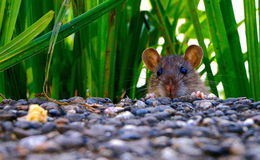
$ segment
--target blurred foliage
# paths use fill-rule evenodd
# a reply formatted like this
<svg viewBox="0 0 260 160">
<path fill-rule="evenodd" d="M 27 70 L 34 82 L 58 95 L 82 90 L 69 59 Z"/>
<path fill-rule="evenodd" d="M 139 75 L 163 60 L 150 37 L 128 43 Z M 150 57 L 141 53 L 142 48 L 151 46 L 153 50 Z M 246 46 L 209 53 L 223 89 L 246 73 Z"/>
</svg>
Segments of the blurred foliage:
<svg viewBox="0 0 260 160">
<path fill-rule="evenodd" d="M 255 0 L 244 0 L 244 7 L 240 10 L 245 12 L 245 19 L 240 23 L 236 23 L 231 0 L 203 0 L 206 11 L 198 10 L 199 0 L 150 0 L 151 11 L 140 11 L 141 0 L 71 0 L 64 17 L 53 53 L 53 57 L 48 78 L 48 84 L 51 97 L 59 99 L 77 96 L 109 97 L 115 101 L 127 95 L 131 98 L 139 98 L 145 95 L 146 85 L 137 87 L 141 71 L 144 67 L 141 58 L 142 51 L 148 47 L 161 49 L 161 55 L 182 54 L 187 47 L 190 40 L 197 39 L 199 44 L 204 50 L 203 68 L 200 73 L 202 75 L 206 74 L 206 82 L 216 96 L 221 92 L 216 88 L 219 84 L 223 85 L 225 97 L 236 97 L 245 96 L 260 100 L 260 63 L 259 38 L 257 25 Z M 51 14 L 52 10 L 57 14 L 63 2 L 62 0 L 47 0 L 43 1 L 37 0 L 0 0 L 0 72 L 0 92 L 8 98 L 18 99 L 23 98 L 30 98 L 42 92 L 44 80 L 47 50 L 51 35 L 53 22 L 47 27 L 52 17 L 46 18 L 46 23 L 36 32 L 32 36 L 31 32 L 33 27 L 37 27 L 37 20 L 42 21 L 47 12 Z M 237 28 L 241 24 L 245 24 L 247 52 L 242 54 L 241 44 Z M 247 61 L 249 68 L 249 78 L 245 65 Z M 216 63 L 218 68 L 212 68 L 212 63 Z M 164 43 L 158 43 L 163 37 Z M 209 44 L 205 44 L 205 39 L 209 40 Z M 13 47 L 8 50 L 4 50 L 9 46 Z M 147 79 L 151 73 L 147 71 Z M 213 70 L 218 72 L 213 75 Z M 19 43 L 13 43 L 20 39 Z M 183 39 L 178 37 L 182 35 Z"/>
</svg>

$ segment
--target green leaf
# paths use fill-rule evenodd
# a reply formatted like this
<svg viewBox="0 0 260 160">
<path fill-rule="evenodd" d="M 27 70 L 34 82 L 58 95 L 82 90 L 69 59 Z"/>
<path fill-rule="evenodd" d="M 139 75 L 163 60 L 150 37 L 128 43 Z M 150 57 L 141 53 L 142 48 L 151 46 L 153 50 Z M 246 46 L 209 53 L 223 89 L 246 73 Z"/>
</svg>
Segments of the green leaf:
<svg viewBox="0 0 260 160">
<path fill-rule="evenodd" d="M 126 0 L 110 0 L 104 2 L 96 7 L 81 15 L 75 18 L 68 23 L 62 25 L 60 31 L 59 35 L 57 39 L 58 42 L 71 34 L 76 32 L 109 11 L 114 8 L 121 4 L 121 3 Z M 49 32 L 44 35 L 34 40 L 25 46 L 18 49 L 9 53 L 12 55 L 20 55 L 11 58 L 7 61 L 3 61 L 0 66 L 0 71 L 2 71 L 34 55 L 38 53 L 42 50 L 47 48 L 48 47 L 48 43 L 50 39 L 52 32 Z M 1 56 L 0 59 L 1 61 Z"/>
<path fill-rule="evenodd" d="M 13 0 L 11 1 L 7 1 L 7 6 L 6 10 L 5 14 L 6 13 L 4 21 L 2 33 L 3 33 L 1 37 L 0 38 L 1 38 L 0 42 L 0 46 L 4 45 L 10 41 L 12 39 L 13 33 L 15 29 L 16 20 L 18 16 L 20 6 L 21 2 L 21 0 Z"/>
<path fill-rule="evenodd" d="M 14 39 L 4 46 L 0 48 L 0 63 L 6 62 L 9 59 L 15 56 L 17 52 L 12 52 L 18 50 L 27 44 L 44 30 L 48 25 L 51 21 L 54 15 L 54 11 L 50 11 L 28 28 L 22 33 L 16 37 Z"/>
<path fill-rule="evenodd" d="M 1 0 L 0 3 L 0 32 L 1 30 L 2 24 L 4 16 L 5 8 L 6 4 L 6 0 Z"/>
<path fill-rule="evenodd" d="M 253 98 L 257 100 L 260 100 L 260 84 L 259 86 L 260 78 L 260 50 L 260 46 L 257 35 L 256 12 L 255 0 L 244 0 L 245 20 L 246 35 L 248 54 L 248 58 L 250 82 L 250 86 L 253 93 Z"/>
<path fill-rule="evenodd" d="M 195 0 L 189 1 L 191 0 L 187 0 L 188 5 L 190 13 L 191 18 L 194 28 L 198 41 L 204 52 L 204 56 L 203 61 L 205 65 L 205 68 L 207 72 L 208 81 L 211 82 L 215 82 L 215 81 L 210 65 L 209 55 L 205 44 L 204 41 L 204 35 L 202 31 L 202 26 L 199 21 L 199 17 L 197 13 L 196 8 L 194 1 Z M 214 83 L 209 83 L 211 90 L 215 95 L 219 95 L 218 94 L 216 86 L 218 84 Z"/>
</svg>

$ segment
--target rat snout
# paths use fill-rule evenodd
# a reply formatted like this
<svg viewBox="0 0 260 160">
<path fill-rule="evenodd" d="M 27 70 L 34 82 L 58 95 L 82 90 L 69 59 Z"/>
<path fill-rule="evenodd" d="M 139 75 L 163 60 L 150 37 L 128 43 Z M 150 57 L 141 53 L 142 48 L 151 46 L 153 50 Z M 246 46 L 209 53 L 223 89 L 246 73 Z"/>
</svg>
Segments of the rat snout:
<svg viewBox="0 0 260 160">
<path fill-rule="evenodd" d="M 172 98 L 176 97 L 177 84 L 175 80 L 175 77 L 171 76 L 165 76 L 164 82 L 163 86 L 165 94 L 164 96 Z"/>
<path fill-rule="evenodd" d="M 172 94 L 175 88 L 175 86 L 171 85 L 165 85 L 165 87 L 166 91 L 170 94 Z"/>
</svg>

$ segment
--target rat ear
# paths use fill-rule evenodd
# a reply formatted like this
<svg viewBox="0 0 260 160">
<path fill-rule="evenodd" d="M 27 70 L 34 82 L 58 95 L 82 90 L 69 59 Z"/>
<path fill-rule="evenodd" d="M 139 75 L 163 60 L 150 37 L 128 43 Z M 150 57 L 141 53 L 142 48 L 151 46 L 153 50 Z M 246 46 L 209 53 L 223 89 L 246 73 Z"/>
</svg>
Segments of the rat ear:
<svg viewBox="0 0 260 160">
<path fill-rule="evenodd" d="M 156 70 L 156 66 L 159 64 L 160 60 L 160 56 L 156 50 L 152 48 L 147 48 L 149 49 L 145 49 L 142 54 L 142 59 L 145 64 L 149 70 L 153 71 L 154 73 Z"/>
<path fill-rule="evenodd" d="M 193 45 L 189 46 L 186 50 L 184 57 L 185 60 L 189 62 L 192 66 L 194 68 L 198 66 L 200 64 L 203 57 L 203 52 L 202 48 L 196 45 Z"/>
</svg>

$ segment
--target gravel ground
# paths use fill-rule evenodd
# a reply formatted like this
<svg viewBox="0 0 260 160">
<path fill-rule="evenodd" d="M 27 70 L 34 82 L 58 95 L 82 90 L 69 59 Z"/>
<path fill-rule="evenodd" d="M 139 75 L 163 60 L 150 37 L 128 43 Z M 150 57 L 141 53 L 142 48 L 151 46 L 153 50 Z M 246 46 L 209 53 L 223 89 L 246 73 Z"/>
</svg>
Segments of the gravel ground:
<svg viewBox="0 0 260 160">
<path fill-rule="evenodd" d="M 205 159 L 238 160 L 242 159 L 255 160 L 260 160 L 260 103 L 246 98 L 230 98 L 225 100 L 217 99 L 201 99 L 189 97 L 185 97 L 176 99 L 164 98 L 155 98 L 135 100 L 127 99 L 122 99 L 120 103 L 114 104 L 108 98 L 89 98 L 86 100 L 80 97 L 74 97 L 67 100 L 61 100 L 64 102 L 69 102 L 71 105 L 59 105 L 42 99 L 36 98 L 28 100 L 5 100 L 0 103 L 0 159 L 17 159 L 40 160 L 52 159 L 71 160 L 77 159 L 92 160 L 92 159 L 103 160 L 117 159 L 124 160 L 171 160 L 175 159 L 182 160 L 198 160 Z M 38 104 L 48 111 L 48 121 L 44 123 L 34 122 L 25 120 L 30 104 Z M 97 109 L 101 113 L 94 113 L 89 111 L 82 103 L 91 104 L 100 104 Z"/>
</svg>

